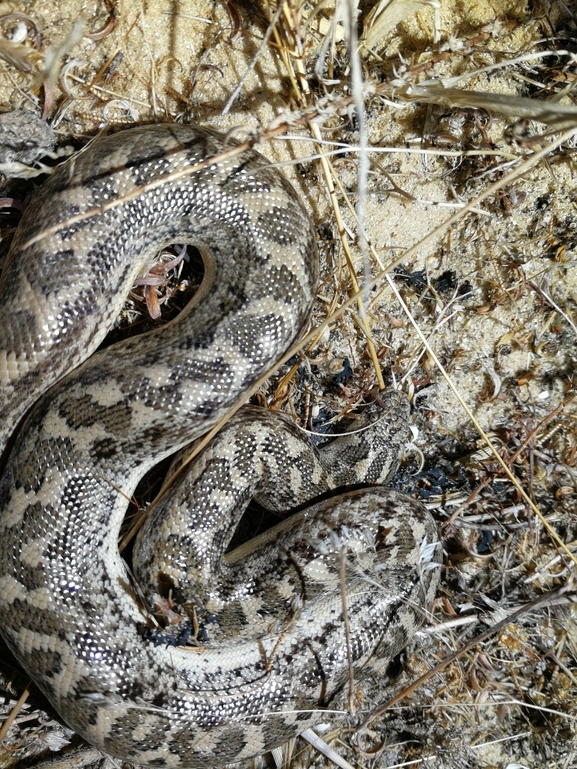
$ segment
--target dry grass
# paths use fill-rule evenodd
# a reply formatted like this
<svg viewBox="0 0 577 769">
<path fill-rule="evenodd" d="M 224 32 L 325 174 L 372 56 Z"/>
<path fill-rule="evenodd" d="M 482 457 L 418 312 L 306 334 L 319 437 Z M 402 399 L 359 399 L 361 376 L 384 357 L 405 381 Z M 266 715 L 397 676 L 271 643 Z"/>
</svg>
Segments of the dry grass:
<svg viewBox="0 0 577 769">
<path fill-rule="evenodd" d="M 20 106 L 48 115 L 64 143 L 90 136 L 106 126 L 159 121 L 202 122 L 227 130 L 237 126 L 292 177 L 315 217 L 324 262 L 312 329 L 305 339 L 255 395 L 258 402 L 289 411 L 309 430 L 356 405 L 376 385 L 400 382 L 413 401 L 415 434 L 411 453 L 421 457 L 424 469 L 411 457 L 396 484 L 421 495 L 440 523 L 446 555 L 442 586 L 430 622 L 403 660 L 380 679 L 357 683 L 353 714 L 328 718 L 322 739 L 353 766 L 501 767 L 512 766 L 567 768 L 577 765 L 577 628 L 572 600 L 577 496 L 577 411 L 574 398 L 577 351 L 577 265 L 574 244 L 575 61 L 577 20 L 562 2 L 533 2 L 527 11 L 518 3 L 392 2 L 375 11 L 369 4 L 287 2 L 281 6 L 235 2 L 84 4 L 81 38 L 77 2 L 27 2 L 25 16 L 0 19 L 0 97 L 4 111 Z M 39 695 L 32 693 L 29 706 L 22 705 L 0 753 L 0 766 L 98 766 L 101 759 L 40 709 Z M 300 740 L 265 762 L 307 767 L 327 761 Z M 7 663 L 6 714 L 21 696 L 27 681 Z M 15 10 L 16 3 L 0 3 L 0 14 Z M 347 691 L 334 709 L 348 710 Z"/>
</svg>

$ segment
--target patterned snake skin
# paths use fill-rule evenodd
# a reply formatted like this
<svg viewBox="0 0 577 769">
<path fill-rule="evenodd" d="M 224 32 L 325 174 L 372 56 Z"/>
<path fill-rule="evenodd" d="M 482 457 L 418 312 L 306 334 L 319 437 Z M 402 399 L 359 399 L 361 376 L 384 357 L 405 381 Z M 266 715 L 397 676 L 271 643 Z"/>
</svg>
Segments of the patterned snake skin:
<svg viewBox="0 0 577 769">
<path fill-rule="evenodd" d="M 433 521 L 416 501 L 385 488 L 350 489 L 282 520 L 275 528 L 223 556 L 247 503 L 253 497 L 274 510 L 294 509 L 338 486 L 384 482 L 395 469 L 407 436 L 407 406 L 397 393 L 384 397 L 377 415 L 368 412 L 361 421 L 370 429 L 315 449 L 285 416 L 244 406 L 155 509 L 136 545 L 132 563 L 139 587 L 118 552 L 118 532 L 135 485 L 154 464 L 206 432 L 288 348 L 308 322 L 317 282 L 317 256 L 312 226 L 289 183 L 255 151 L 242 150 L 213 131 L 177 125 L 138 128 L 102 139 L 56 170 L 25 213 L 4 266 L 0 294 L 0 444 L 5 463 L 0 488 L 0 631 L 13 653 L 70 727 L 107 753 L 147 767 L 212 767 L 266 752 L 323 719 L 322 708 L 349 677 L 349 663 L 357 676 L 397 654 L 421 623 L 437 586 L 441 550 Z M 135 278 L 149 268 L 154 254 L 169 243 L 191 243 L 201 251 L 206 277 L 194 300 L 175 320 L 152 332 L 94 353 L 113 323 Z"/>
</svg>

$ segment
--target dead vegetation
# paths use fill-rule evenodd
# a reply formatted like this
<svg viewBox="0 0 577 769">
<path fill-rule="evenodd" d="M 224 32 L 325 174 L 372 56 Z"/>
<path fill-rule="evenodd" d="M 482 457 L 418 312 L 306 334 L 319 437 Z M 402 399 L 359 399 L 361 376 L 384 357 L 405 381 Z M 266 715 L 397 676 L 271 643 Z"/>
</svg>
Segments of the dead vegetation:
<svg viewBox="0 0 577 769">
<path fill-rule="evenodd" d="M 446 558 L 442 584 L 430 621 L 406 655 L 380 678 L 356 682 L 352 704 L 345 692 L 319 733 L 323 742 L 354 767 L 571 767 L 577 765 L 577 631 L 572 592 L 577 515 L 577 410 L 575 400 L 577 352 L 577 265 L 575 247 L 576 18 L 562 1 L 456 3 L 449 0 L 418 0 L 252 3 L 235 0 L 190 3 L 47 2 L 0 2 L 0 108 L 4 113 L 22 107 L 49 119 L 62 145 L 78 146 L 98 131 L 139 122 L 204 122 L 252 141 L 292 177 L 317 223 L 323 270 L 311 332 L 254 397 L 261 403 L 291 412 L 306 429 L 318 430 L 335 417 L 355 407 L 374 386 L 399 382 L 413 402 L 415 435 L 396 485 L 419 495 L 434 512 L 443 535 Z M 0 767 L 104 766 L 106 761 L 61 726 L 36 692 L 23 704 L 26 681 L 9 661 L 4 663 L 6 735 L 0 754 Z M 264 765 L 307 767 L 332 761 L 301 740 L 262 760 Z M 5 238 L 16 220 L 8 213 L 28 193 L 22 183 L 4 182 Z"/>
</svg>

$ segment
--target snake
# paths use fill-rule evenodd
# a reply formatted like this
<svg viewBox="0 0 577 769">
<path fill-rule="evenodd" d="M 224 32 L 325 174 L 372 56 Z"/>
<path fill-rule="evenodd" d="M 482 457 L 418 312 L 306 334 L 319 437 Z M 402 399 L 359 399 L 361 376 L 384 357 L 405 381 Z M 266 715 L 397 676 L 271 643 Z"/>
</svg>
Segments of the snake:
<svg viewBox="0 0 577 769">
<path fill-rule="evenodd" d="M 26 208 L 4 262 L 0 286 L 0 448 L 4 452 L 0 489 L 0 631 L 6 644 L 67 725 L 104 753 L 144 767 L 203 767 L 238 762 L 274 749 L 322 721 L 335 692 L 386 665 L 410 641 L 428 614 L 439 579 L 441 552 L 435 521 L 417 500 L 385 486 L 397 467 L 408 437 L 409 404 L 397 390 L 387 393 L 344 434 L 317 447 L 286 414 L 244 404 L 177 478 L 151 512 L 137 539 L 130 565 L 118 551 L 119 530 L 137 483 L 160 461 L 192 445 L 244 398 L 308 327 L 317 288 L 319 263 L 314 227 L 301 199 L 279 169 L 252 147 L 205 127 L 171 124 L 138 127 L 103 136 L 57 167 Z M 146 272 L 161 248 L 174 243 L 195 246 L 204 261 L 204 282 L 178 317 L 143 334 L 103 347 L 136 277 Z M 228 546 L 251 499 L 279 513 L 276 525 L 230 550 Z"/>
</svg>

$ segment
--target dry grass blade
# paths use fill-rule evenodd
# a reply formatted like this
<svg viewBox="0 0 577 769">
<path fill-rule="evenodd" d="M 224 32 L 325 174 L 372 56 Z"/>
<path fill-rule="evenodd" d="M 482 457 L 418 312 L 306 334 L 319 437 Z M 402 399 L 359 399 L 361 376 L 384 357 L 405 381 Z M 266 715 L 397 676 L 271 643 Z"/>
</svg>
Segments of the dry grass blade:
<svg viewBox="0 0 577 769">
<path fill-rule="evenodd" d="M 310 743 L 318 752 L 324 755 L 335 765 L 341 767 L 341 769 L 354 769 L 354 767 L 318 736 L 314 730 L 310 729 L 306 729 L 300 736 L 303 739 Z"/>
<path fill-rule="evenodd" d="M 454 107 L 471 107 L 483 109 L 515 119 L 524 118 L 538 121 L 544 123 L 556 131 L 565 131 L 577 128 L 577 107 L 538 100 L 519 96 L 493 93 L 474 90 L 468 91 L 455 88 L 446 88 L 437 84 L 424 84 L 412 86 L 398 91 L 398 95 L 409 99 L 414 98 L 428 103 L 445 104 Z"/>
<path fill-rule="evenodd" d="M 240 79 L 236 87 L 227 102 L 222 111 L 223 116 L 228 114 L 231 108 L 242 89 L 247 79 L 255 67 L 272 34 L 284 8 L 284 0 L 278 6 L 273 17 L 270 22 L 261 42 L 257 50 L 249 64 L 244 74 Z M 227 9 L 231 7 L 231 3 L 227 3 Z"/>
<path fill-rule="evenodd" d="M 234 157 L 251 146 L 248 141 L 240 145 L 231 148 L 196 164 L 164 176 L 155 181 L 142 186 L 101 206 L 93 208 L 86 212 L 70 217 L 66 220 L 42 231 L 24 243 L 21 248 L 25 249 L 36 243 L 53 235 L 72 225 L 89 219 L 93 217 L 122 206 L 127 202 L 139 197 L 144 193 L 157 189 L 169 182 L 177 181 L 203 169 L 219 163 L 224 159 Z"/>
</svg>

